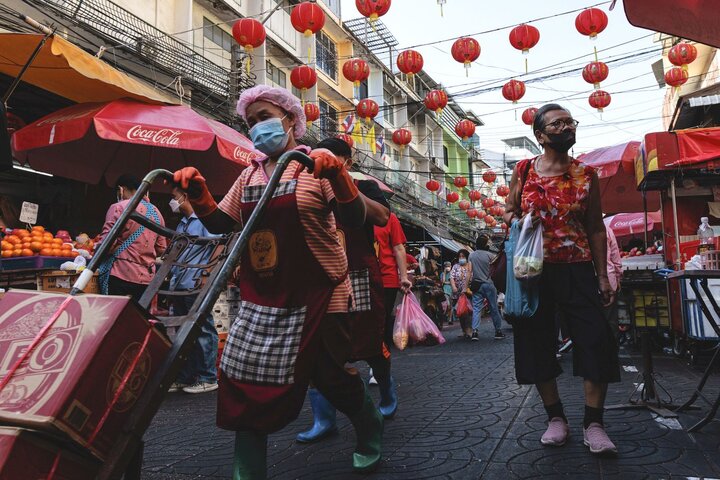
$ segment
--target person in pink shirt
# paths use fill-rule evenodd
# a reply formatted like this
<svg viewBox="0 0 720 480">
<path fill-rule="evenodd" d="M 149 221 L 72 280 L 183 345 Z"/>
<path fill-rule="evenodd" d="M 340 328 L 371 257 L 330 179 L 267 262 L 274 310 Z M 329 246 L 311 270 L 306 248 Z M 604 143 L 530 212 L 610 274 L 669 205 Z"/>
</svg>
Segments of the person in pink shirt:
<svg viewBox="0 0 720 480">
<path fill-rule="evenodd" d="M 618 333 L 618 311 L 617 296 L 620 289 L 623 273 L 619 247 L 614 233 L 611 228 L 606 228 L 607 240 L 607 261 L 608 279 L 612 290 L 616 293 L 614 302 L 605 308 L 605 313 L 614 333 Z"/>
<path fill-rule="evenodd" d="M 98 269 L 101 290 L 102 294 L 119 295 L 129 295 L 138 302 L 155 273 L 155 261 L 167 248 L 167 239 L 133 221 L 128 221 L 121 234 L 112 246 L 112 256 L 100 265 Z M 108 210 L 100 236 L 102 242 L 124 210 L 140 185 L 141 181 L 132 175 L 124 174 L 116 182 L 117 200 Z M 145 198 L 137 207 L 137 212 L 163 226 L 165 225 L 162 215 L 158 209 Z"/>
</svg>

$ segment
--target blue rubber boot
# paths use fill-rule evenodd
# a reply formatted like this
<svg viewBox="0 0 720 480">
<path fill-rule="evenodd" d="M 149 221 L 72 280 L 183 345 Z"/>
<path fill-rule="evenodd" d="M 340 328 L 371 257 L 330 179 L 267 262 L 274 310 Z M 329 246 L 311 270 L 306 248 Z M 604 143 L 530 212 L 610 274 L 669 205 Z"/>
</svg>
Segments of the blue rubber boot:
<svg viewBox="0 0 720 480">
<path fill-rule="evenodd" d="M 308 393 L 314 417 L 314 423 L 311 429 L 307 431 L 299 433 L 295 440 L 300 443 L 311 443 L 319 441 L 333 434 L 337 433 L 336 418 L 336 410 L 330 403 L 317 389 L 309 388 Z"/>
<path fill-rule="evenodd" d="M 380 401 L 378 408 L 385 419 L 393 418 L 397 411 L 398 407 L 398 400 L 395 381 L 391 375 L 386 378 L 378 379 L 380 395 Z"/>
</svg>

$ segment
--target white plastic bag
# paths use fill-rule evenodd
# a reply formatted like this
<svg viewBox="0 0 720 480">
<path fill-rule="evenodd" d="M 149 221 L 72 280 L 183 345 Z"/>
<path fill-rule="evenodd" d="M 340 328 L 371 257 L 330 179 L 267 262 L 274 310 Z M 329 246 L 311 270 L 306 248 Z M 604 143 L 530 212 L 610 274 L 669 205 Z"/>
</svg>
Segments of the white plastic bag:
<svg viewBox="0 0 720 480">
<path fill-rule="evenodd" d="M 532 214 L 527 214 L 524 218 L 517 244 L 513 256 L 513 268 L 515 279 L 526 281 L 538 278 L 542 274 L 544 252 L 543 251 L 543 231 L 542 224 L 539 222 L 537 226 L 533 226 L 532 218 Z"/>
</svg>

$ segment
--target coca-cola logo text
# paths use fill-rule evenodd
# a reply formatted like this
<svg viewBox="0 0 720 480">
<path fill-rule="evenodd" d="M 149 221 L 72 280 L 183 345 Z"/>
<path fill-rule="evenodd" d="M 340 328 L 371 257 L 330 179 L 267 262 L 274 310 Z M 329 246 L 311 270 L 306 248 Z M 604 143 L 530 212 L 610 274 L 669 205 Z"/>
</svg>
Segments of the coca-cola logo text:
<svg viewBox="0 0 720 480">
<path fill-rule="evenodd" d="M 183 131 L 164 128 L 160 129 L 145 128 L 141 125 L 136 125 L 128 130 L 126 137 L 130 140 L 139 140 L 144 142 L 170 146 L 176 146 L 179 144 L 181 132 Z"/>
<path fill-rule="evenodd" d="M 248 162 L 254 158 L 254 154 L 238 146 L 236 146 L 233 153 L 233 158 L 238 160 L 242 160 Z"/>
<path fill-rule="evenodd" d="M 93 115 L 101 109 L 99 107 L 88 110 L 85 110 L 65 113 L 58 115 L 54 115 L 47 118 L 38 122 L 37 122 L 36 126 L 40 127 L 41 126 L 55 124 L 68 121 L 80 119 L 86 117 Z"/>
</svg>

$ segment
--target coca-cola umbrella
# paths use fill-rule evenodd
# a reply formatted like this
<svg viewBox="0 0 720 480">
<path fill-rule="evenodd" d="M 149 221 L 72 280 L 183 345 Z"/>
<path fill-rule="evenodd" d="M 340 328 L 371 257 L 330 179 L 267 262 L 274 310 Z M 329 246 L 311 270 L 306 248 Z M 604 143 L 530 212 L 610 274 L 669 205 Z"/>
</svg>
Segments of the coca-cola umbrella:
<svg viewBox="0 0 720 480">
<path fill-rule="evenodd" d="M 643 234 L 647 231 L 650 232 L 661 227 L 662 221 L 660 211 L 656 212 L 648 212 L 647 217 L 647 223 L 645 223 L 645 216 L 644 212 L 632 213 L 621 213 L 604 218 L 605 227 L 612 229 L 616 237 L 620 237 L 632 235 Z"/>
<path fill-rule="evenodd" d="M 17 159 L 37 170 L 86 183 L 97 184 L 104 178 L 111 187 L 121 174 L 130 173 L 141 176 L 155 168 L 164 168 L 172 171 L 187 166 L 196 166 L 206 178 L 210 189 L 215 194 L 225 194 L 246 165 L 258 154 L 249 140 L 228 126 L 202 116 L 185 106 L 151 105 L 127 99 L 121 99 L 110 102 L 78 104 L 55 112 L 15 132 L 12 139 L 12 145 Z"/>
</svg>

